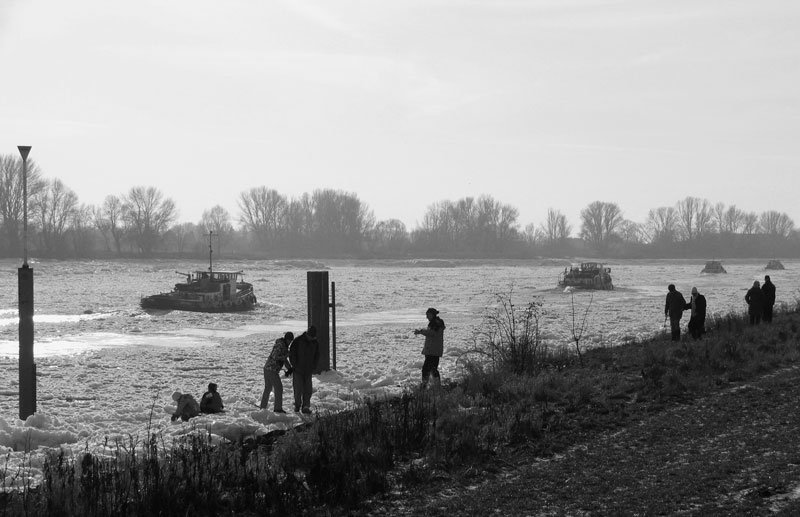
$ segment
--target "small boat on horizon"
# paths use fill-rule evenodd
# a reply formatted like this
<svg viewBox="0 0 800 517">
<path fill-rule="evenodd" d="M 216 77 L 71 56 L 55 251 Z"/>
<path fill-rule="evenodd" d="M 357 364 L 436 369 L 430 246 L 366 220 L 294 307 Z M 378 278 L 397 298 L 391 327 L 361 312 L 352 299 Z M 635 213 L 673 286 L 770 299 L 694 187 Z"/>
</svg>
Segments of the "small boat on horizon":
<svg viewBox="0 0 800 517">
<path fill-rule="evenodd" d="M 594 262 L 585 262 L 578 265 L 573 265 L 565 268 L 563 272 L 559 274 L 558 287 L 571 287 L 587 289 L 606 290 L 613 290 L 614 288 L 610 273 L 611 269 L 600 263 Z"/>
<path fill-rule="evenodd" d="M 207 271 L 201 270 L 187 273 L 175 272 L 186 276 L 186 281 L 176 283 L 172 291 L 140 298 L 140 306 L 144 309 L 175 310 L 201 312 L 235 312 L 253 310 L 257 303 L 252 284 L 244 281 L 243 271 L 213 271 L 211 237 L 213 232 L 209 232 L 209 267 Z"/>
<path fill-rule="evenodd" d="M 713 260 L 706 262 L 705 266 L 701 272 L 702 273 L 709 273 L 711 274 L 728 273 L 722 265 L 721 261 Z"/>
<path fill-rule="evenodd" d="M 769 261 L 765 267 L 765 269 L 770 270 L 784 270 L 785 268 L 781 261 L 777 259 L 771 259 L 773 260 L 769 260 Z"/>
</svg>

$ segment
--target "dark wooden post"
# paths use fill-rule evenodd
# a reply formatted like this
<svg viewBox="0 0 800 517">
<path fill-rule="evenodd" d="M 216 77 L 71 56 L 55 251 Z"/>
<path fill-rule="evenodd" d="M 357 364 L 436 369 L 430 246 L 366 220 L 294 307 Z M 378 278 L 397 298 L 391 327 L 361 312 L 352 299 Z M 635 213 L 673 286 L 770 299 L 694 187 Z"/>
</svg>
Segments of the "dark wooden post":
<svg viewBox="0 0 800 517">
<path fill-rule="evenodd" d="M 33 269 L 26 264 L 18 270 L 19 324 L 19 416 L 22 421 L 36 412 L 36 375 L 33 350 L 34 329 L 33 324 L 34 302 L 34 282 Z"/>
<path fill-rule="evenodd" d="M 332 369 L 335 370 L 337 369 L 336 357 L 336 346 L 337 342 L 336 333 L 336 305 L 335 282 L 331 282 L 331 301 L 330 305 L 331 311 L 331 333 L 332 341 L 331 345 L 332 355 Z"/>
<path fill-rule="evenodd" d="M 22 267 L 18 269 L 19 355 L 19 416 L 22 421 L 36 412 L 36 369 L 33 352 L 34 336 L 33 316 L 34 312 L 34 280 L 33 269 L 28 266 L 27 231 L 28 210 L 27 205 L 27 159 L 31 146 L 17 146 L 22 157 L 23 203 L 23 246 L 24 254 Z"/>
<path fill-rule="evenodd" d="M 328 271 L 308 271 L 307 276 L 308 326 L 314 325 L 317 330 L 317 337 L 320 349 L 320 354 L 318 363 L 315 370 L 316 374 L 330 369 L 330 344 L 329 337 L 330 333 L 329 316 L 329 302 Z"/>
</svg>

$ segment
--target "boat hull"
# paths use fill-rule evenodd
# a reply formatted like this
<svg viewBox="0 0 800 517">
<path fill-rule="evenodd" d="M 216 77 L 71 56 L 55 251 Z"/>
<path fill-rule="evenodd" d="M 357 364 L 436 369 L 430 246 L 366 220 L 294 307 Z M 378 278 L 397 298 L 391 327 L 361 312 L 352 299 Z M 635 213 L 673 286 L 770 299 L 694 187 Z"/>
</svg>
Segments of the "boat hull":
<svg viewBox="0 0 800 517">
<path fill-rule="evenodd" d="M 603 290 L 613 290 L 614 288 L 613 284 L 609 281 L 604 283 L 591 280 L 565 280 L 563 281 L 559 281 L 558 286 L 562 288 L 570 287 L 582 289 Z"/>
<path fill-rule="evenodd" d="M 148 296 L 141 299 L 140 305 L 143 309 L 174 310 L 215 313 L 220 312 L 236 312 L 249 311 L 254 309 L 257 303 L 254 295 L 248 295 L 230 300 L 220 301 L 209 301 L 182 297 L 176 293 L 167 293 Z"/>
</svg>

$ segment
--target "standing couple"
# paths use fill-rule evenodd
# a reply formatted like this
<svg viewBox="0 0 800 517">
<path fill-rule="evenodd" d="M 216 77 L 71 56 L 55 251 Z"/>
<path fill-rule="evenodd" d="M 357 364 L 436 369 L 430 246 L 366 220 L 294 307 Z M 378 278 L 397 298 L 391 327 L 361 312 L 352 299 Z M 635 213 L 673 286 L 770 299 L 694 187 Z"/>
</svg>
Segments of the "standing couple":
<svg viewBox="0 0 800 517">
<path fill-rule="evenodd" d="M 311 413 L 310 402 L 312 391 L 312 374 L 316 368 L 319 357 L 319 347 L 316 328 L 312 325 L 308 330 L 295 339 L 292 332 L 286 332 L 284 337 L 277 339 L 264 366 L 264 373 L 265 387 L 261 397 L 260 408 L 267 409 L 270 394 L 274 389 L 274 413 L 285 413 L 282 407 L 283 387 L 279 372 L 286 365 L 286 376 L 292 375 L 292 381 L 294 396 L 294 412 Z"/>
<path fill-rule="evenodd" d="M 664 311 L 665 318 L 669 317 L 672 337 L 672 341 L 680 341 L 681 330 L 680 325 L 680 321 L 684 310 L 691 310 L 691 317 L 688 325 L 688 329 L 693 339 L 697 340 L 702 338 L 702 334 L 705 333 L 706 301 L 705 297 L 700 293 L 696 287 L 692 287 L 690 301 L 687 303 L 681 292 L 676 289 L 674 284 L 669 284 Z"/>
</svg>

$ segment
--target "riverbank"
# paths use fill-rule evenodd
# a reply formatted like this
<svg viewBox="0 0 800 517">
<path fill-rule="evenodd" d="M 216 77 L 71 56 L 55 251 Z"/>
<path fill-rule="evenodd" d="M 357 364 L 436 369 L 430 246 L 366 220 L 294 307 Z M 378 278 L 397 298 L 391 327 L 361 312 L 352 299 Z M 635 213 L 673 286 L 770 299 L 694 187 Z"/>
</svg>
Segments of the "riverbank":
<svg viewBox="0 0 800 517">
<path fill-rule="evenodd" d="M 546 437 L 499 450 L 497 455 L 458 471 L 433 470 L 423 483 L 414 484 L 372 501 L 362 509 L 364 515 L 611 515 L 670 514 L 711 515 L 797 515 L 800 510 L 800 453 L 797 449 L 797 438 L 800 433 L 800 363 L 798 357 L 800 314 L 789 311 L 770 326 L 749 327 L 731 316 L 701 341 L 683 340 L 679 345 L 657 338 L 650 342 L 587 353 L 583 372 L 596 379 L 605 377 L 605 404 L 584 407 L 581 411 L 561 420 Z"/>
<path fill-rule="evenodd" d="M 579 356 L 539 349 L 531 372 L 516 374 L 487 368 L 485 362 L 467 365 L 464 377 L 433 390 L 406 390 L 399 397 L 365 400 L 348 410 L 316 417 L 297 429 L 222 443 L 212 438 L 211 429 L 193 428 L 167 447 L 159 433 L 149 434 L 141 444 L 117 442 L 102 454 L 53 455 L 42 465 L 43 483 L 7 496 L 0 509 L 10 513 L 60 508 L 63 515 L 106 515 L 123 503 L 127 514 L 146 514 L 156 507 L 161 515 L 195 514 L 374 515 L 469 515 L 501 512 L 516 515 L 640 513 L 755 514 L 799 509 L 794 494 L 800 484 L 800 458 L 792 451 L 800 424 L 796 403 L 800 398 L 800 315 L 794 307 L 777 315 L 773 325 L 749 326 L 740 314 L 715 319 L 703 341 L 670 342 L 663 334 L 647 340 L 585 351 Z"/>
</svg>

